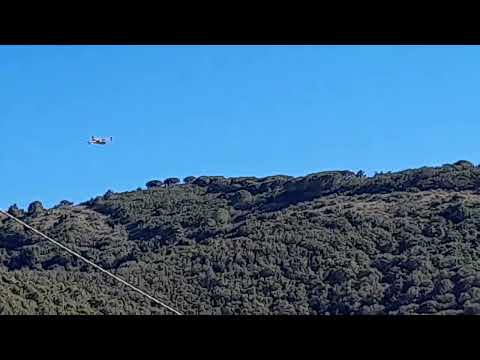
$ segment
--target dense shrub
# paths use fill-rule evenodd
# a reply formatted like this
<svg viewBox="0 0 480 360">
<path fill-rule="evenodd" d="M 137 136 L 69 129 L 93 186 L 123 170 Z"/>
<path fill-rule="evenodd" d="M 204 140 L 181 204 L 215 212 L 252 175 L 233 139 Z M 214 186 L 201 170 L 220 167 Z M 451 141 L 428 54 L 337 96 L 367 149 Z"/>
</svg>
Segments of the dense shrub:
<svg viewBox="0 0 480 360">
<path fill-rule="evenodd" d="M 46 211 L 39 203 L 32 203 L 22 216 L 24 220 L 143 289 L 158 296 L 188 314 L 480 314 L 480 168 L 464 161 L 449 165 L 378 174 L 372 178 L 344 171 L 318 173 L 296 178 L 287 177 L 247 178 L 199 177 L 190 181 L 199 186 L 174 186 L 167 189 L 155 183 L 145 190 L 98 197 L 78 206 L 65 206 Z M 0 314 L 162 314 L 166 312 L 62 251 L 46 243 L 10 219 L 0 221 Z M 10 211 L 21 211 L 12 206 Z"/>
</svg>

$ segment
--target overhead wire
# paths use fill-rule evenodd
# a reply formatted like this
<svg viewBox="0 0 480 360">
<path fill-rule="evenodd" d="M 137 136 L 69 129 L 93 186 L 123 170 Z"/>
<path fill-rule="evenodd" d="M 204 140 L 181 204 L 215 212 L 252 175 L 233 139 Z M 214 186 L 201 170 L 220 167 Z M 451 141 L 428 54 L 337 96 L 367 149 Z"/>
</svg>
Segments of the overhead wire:
<svg viewBox="0 0 480 360">
<path fill-rule="evenodd" d="M 57 241 L 48 236 L 36 229 L 9 213 L 0 209 L 0 213 L 1 213 L 25 227 L 31 230 L 55 245 L 59 247 L 88 264 L 118 281 L 137 292 L 144 296 L 150 300 L 172 312 L 177 315 L 183 315 L 181 312 L 168 305 L 156 298 L 150 295 L 144 291 L 117 276 L 86 258 Z"/>
</svg>

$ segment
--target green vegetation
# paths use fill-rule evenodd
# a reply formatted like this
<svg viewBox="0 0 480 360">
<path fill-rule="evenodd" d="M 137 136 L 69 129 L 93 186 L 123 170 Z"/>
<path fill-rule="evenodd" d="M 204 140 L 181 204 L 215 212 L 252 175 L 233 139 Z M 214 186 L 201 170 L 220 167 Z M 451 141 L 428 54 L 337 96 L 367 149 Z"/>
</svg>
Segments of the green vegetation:
<svg viewBox="0 0 480 360">
<path fill-rule="evenodd" d="M 8 210 L 14 215 L 187 314 L 480 314 L 480 185 L 480 169 L 466 160 L 454 164 L 366 176 L 362 172 L 338 171 L 324 172 L 297 178 L 281 175 L 262 178 L 189 177 L 181 184 L 177 178 L 150 181 L 146 189 L 123 193 L 111 192 L 76 206 L 66 201 L 51 209 L 44 209 L 40 202 L 32 203 L 26 212 L 13 206 Z M 0 314 L 164 314 L 168 312 L 129 289 L 70 256 L 9 219 L 1 219 L 0 227 Z"/>
</svg>

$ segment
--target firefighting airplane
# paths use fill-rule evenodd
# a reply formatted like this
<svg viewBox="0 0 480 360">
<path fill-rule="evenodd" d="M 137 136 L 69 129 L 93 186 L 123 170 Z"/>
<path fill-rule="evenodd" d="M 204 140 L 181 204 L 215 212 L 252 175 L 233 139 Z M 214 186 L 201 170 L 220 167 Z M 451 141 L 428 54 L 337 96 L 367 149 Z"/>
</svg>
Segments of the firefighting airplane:
<svg viewBox="0 0 480 360">
<path fill-rule="evenodd" d="M 92 136 L 90 141 L 88 141 L 88 144 L 103 145 L 107 144 L 108 143 L 112 142 L 113 138 L 112 137 L 106 138 L 97 138 L 94 136 Z"/>
</svg>

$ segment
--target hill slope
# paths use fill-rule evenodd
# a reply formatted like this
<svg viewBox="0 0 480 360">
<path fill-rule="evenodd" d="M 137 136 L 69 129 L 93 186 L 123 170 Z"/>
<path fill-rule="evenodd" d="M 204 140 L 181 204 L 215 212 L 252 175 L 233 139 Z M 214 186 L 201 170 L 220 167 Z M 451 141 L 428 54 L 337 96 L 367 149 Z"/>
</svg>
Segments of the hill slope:
<svg viewBox="0 0 480 360">
<path fill-rule="evenodd" d="M 26 212 L 14 207 L 9 208 L 11 213 L 187 314 L 480 314 L 480 194 L 480 169 L 465 160 L 454 164 L 433 168 L 423 168 L 367 177 L 347 171 L 317 173 L 302 177 L 274 176 L 262 179 L 246 178 L 201 177 L 189 183 L 123 193 L 109 193 L 78 205 L 67 204 L 44 210 L 40 203 L 33 203 Z M 127 288 L 75 259 L 8 219 L 1 219 L 0 228 L 0 314 L 165 314 L 164 310 Z"/>
</svg>

